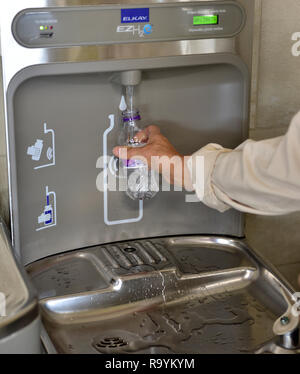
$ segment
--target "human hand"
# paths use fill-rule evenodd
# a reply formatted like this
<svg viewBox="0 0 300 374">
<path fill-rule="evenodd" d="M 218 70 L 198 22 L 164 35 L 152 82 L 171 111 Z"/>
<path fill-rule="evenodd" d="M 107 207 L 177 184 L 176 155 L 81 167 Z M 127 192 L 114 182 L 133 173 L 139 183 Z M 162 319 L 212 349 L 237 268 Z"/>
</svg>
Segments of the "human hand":
<svg viewBox="0 0 300 374">
<path fill-rule="evenodd" d="M 130 147 L 118 146 L 113 149 L 114 155 L 122 159 L 140 159 L 144 162 L 147 162 L 148 167 L 160 173 L 167 182 L 171 184 L 189 189 L 191 188 L 191 183 L 187 169 L 185 157 L 178 152 L 165 136 L 161 134 L 160 130 L 157 126 L 151 125 L 141 131 L 136 135 L 137 139 L 140 143 L 146 142 L 146 145 L 142 147 Z"/>
</svg>

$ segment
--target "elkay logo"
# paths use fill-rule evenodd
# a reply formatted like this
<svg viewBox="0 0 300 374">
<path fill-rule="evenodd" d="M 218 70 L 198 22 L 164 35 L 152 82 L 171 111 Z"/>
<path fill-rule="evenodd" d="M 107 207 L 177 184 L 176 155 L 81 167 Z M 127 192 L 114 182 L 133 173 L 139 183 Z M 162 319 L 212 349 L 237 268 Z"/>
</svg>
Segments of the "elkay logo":
<svg viewBox="0 0 300 374">
<path fill-rule="evenodd" d="M 121 9 L 121 23 L 148 23 L 150 19 L 149 14 L 149 8 L 135 8 L 133 9 Z"/>
</svg>

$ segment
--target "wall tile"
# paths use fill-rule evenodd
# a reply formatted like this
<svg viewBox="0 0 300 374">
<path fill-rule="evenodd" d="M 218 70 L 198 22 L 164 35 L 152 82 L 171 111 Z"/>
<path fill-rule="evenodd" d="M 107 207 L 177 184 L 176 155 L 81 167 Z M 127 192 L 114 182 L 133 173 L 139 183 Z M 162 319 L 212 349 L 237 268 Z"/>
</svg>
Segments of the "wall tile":
<svg viewBox="0 0 300 374">
<path fill-rule="evenodd" d="M 264 256 L 275 265 L 282 265 L 300 262 L 300 213 L 295 213 L 290 215 L 275 217 L 265 217 L 261 216 L 247 215 L 246 224 L 246 236 L 249 243 L 252 247 Z"/>
<path fill-rule="evenodd" d="M 298 263 L 285 265 L 281 265 L 277 267 L 278 270 L 283 276 L 291 285 L 295 290 L 296 292 L 300 292 L 300 262 Z"/>
<path fill-rule="evenodd" d="M 250 130 L 250 133 L 249 137 L 254 140 L 260 140 L 267 139 L 284 135 L 286 133 L 287 129 L 288 128 L 255 128 L 257 129 Z"/>
<path fill-rule="evenodd" d="M 300 0 L 262 0 L 262 17 L 261 40 L 260 53 L 258 98 L 257 117 L 256 123 L 257 127 L 285 127 L 289 125 L 291 119 L 300 109 L 299 95 L 300 89 L 300 76 L 299 72 L 300 56 L 295 58 L 292 54 L 292 47 L 295 41 L 292 41 L 292 35 L 296 32 L 300 32 L 299 16 L 300 12 Z"/>
</svg>

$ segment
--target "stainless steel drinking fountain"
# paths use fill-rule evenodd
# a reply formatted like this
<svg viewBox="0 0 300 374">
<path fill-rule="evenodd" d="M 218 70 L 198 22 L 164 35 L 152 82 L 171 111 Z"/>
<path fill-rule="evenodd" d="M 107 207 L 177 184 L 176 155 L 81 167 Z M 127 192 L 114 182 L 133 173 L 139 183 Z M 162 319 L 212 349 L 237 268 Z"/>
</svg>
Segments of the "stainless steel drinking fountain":
<svg viewBox="0 0 300 374">
<path fill-rule="evenodd" d="M 110 191 L 107 181 L 117 179 L 116 166 L 112 153 L 118 134 L 119 105 L 122 95 L 119 77 L 121 72 L 140 71 L 142 79 L 136 89 L 136 100 L 146 123 L 155 123 L 182 154 L 190 154 L 209 142 L 216 142 L 234 148 L 248 136 L 249 100 L 254 6 L 251 0 L 229 1 L 129 1 L 113 2 L 65 0 L 11 0 L 1 21 L 11 220 L 11 238 L 14 255 L 27 271 L 38 295 L 42 328 L 32 328 L 36 338 L 40 333 L 45 351 L 66 353 L 212 353 L 297 352 L 298 320 L 294 307 L 293 290 L 279 274 L 250 248 L 244 240 L 243 215 L 234 210 L 221 214 L 197 202 L 186 202 L 194 195 L 187 192 L 160 192 L 150 201 L 130 200 L 123 191 Z M 0 323 L 0 330 L 18 334 L 18 328 L 7 330 L 10 321 L 4 318 Z M 0 352 L 5 346 L 5 333 L 0 336 Z M 29 326 L 33 318 L 23 320 L 23 326 Z"/>
</svg>

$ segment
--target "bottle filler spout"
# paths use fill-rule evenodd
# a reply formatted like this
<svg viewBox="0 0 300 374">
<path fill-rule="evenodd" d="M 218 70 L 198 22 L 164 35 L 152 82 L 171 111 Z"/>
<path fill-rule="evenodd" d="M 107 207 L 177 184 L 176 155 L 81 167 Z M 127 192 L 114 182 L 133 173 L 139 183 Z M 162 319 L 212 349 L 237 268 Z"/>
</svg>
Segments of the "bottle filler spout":
<svg viewBox="0 0 300 374">
<path fill-rule="evenodd" d="M 124 86 L 125 90 L 125 97 L 126 107 L 129 111 L 133 111 L 134 109 L 134 90 L 135 86 L 139 85 L 141 81 L 141 71 L 139 70 L 133 70 L 129 71 L 125 71 L 121 72 L 120 81 L 122 86 Z M 124 111 L 124 106 L 123 108 L 119 108 L 123 111 Z"/>
</svg>

